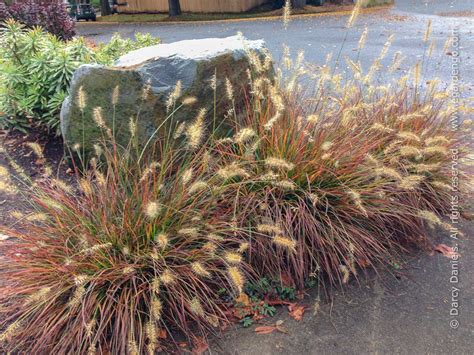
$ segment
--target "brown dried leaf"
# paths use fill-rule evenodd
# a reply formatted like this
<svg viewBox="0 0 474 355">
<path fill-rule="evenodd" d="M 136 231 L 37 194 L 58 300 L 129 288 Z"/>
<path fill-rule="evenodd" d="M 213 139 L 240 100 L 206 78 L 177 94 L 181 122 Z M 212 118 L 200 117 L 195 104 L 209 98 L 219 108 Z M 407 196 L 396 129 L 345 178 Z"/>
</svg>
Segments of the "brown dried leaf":
<svg viewBox="0 0 474 355">
<path fill-rule="evenodd" d="M 266 334 L 270 334 L 274 332 L 278 328 L 275 326 L 258 326 L 260 327 L 256 327 L 255 330 L 256 333 L 262 335 Z"/>
<path fill-rule="evenodd" d="M 162 339 L 166 339 L 167 337 L 167 331 L 166 333 L 165 329 L 159 329 L 158 332 L 158 338 Z"/>
<path fill-rule="evenodd" d="M 280 276 L 281 284 L 282 282 L 283 286 L 290 287 L 294 287 L 295 285 L 295 283 L 292 277 L 289 273 L 282 273 Z"/>
<path fill-rule="evenodd" d="M 366 268 L 370 266 L 370 261 L 366 258 L 358 258 L 357 261 L 358 266 L 363 267 L 361 268 Z"/>
<path fill-rule="evenodd" d="M 206 341 L 202 338 L 198 337 L 196 337 L 193 342 L 194 346 L 193 350 L 192 348 L 192 353 L 195 354 L 201 354 L 208 350 L 209 346 Z"/>
<path fill-rule="evenodd" d="M 303 315 L 305 311 L 305 307 L 294 304 L 295 305 L 291 305 L 288 307 L 289 313 L 290 316 L 297 321 L 301 321 L 303 317 Z"/>
<path fill-rule="evenodd" d="M 436 251 L 440 253 L 449 258 L 459 257 L 460 255 L 451 247 L 444 244 L 439 244 L 433 249 Z"/>
<path fill-rule="evenodd" d="M 241 293 L 235 300 L 236 303 L 239 303 L 246 307 L 251 305 L 251 303 L 250 299 L 248 295 L 244 293 Z"/>
</svg>

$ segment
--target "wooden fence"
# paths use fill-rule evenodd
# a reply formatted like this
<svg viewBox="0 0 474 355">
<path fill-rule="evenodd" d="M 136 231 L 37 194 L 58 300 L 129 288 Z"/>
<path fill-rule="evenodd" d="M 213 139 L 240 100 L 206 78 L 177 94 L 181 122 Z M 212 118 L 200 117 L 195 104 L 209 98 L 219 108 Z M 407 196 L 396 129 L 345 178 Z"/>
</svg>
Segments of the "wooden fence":
<svg viewBox="0 0 474 355">
<path fill-rule="evenodd" d="M 244 12 L 262 4 L 268 2 L 268 0 L 180 0 L 181 8 L 183 12 L 210 13 L 237 12 Z M 122 13 L 159 12 L 168 12 L 168 0 L 127 0 L 127 5 L 123 6 L 119 6 L 118 11 Z"/>
</svg>

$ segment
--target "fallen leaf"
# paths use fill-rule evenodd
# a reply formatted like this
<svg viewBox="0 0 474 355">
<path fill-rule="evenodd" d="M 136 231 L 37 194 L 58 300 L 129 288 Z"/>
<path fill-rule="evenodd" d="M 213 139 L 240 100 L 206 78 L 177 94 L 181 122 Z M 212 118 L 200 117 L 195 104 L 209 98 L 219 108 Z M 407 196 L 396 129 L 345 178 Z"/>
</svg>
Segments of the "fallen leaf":
<svg viewBox="0 0 474 355">
<path fill-rule="evenodd" d="M 440 253 L 449 258 L 453 258 L 461 256 L 453 249 L 453 248 L 444 244 L 439 244 L 433 249 L 436 251 Z"/>
<path fill-rule="evenodd" d="M 299 300 L 303 300 L 305 297 L 305 292 L 303 291 L 298 291 L 297 295 L 296 296 L 297 299 Z"/>
<path fill-rule="evenodd" d="M 158 332 L 158 337 L 161 339 L 166 339 L 167 337 L 167 332 L 163 329 L 159 329 Z"/>
<path fill-rule="evenodd" d="M 267 303 L 269 305 L 289 305 L 287 306 L 294 304 L 294 303 L 287 301 L 279 300 L 280 299 L 276 300 L 268 300 Z"/>
<path fill-rule="evenodd" d="M 295 285 L 295 283 L 292 277 L 289 273 L 283 273 L 280 275 L 280 279 L 283 286 L 290 287 L 294 287 Z"/>
<path fill-rule="evenodd" d="M 196 337 L 193 342 L 194 346 L 192 350 L 193 354 L 201 354 L 208 350 L 209 346 L 206 341 L 202 338 L 198 337 Z"/>
<path fill-rule="evenodd" d="M 461 212 L 461 216 L 466 219 L 470 221 L 474 220 L 474 213 L 468 212 L 470 211 L 462 210 Z"/>
<path fill-rule="evenodd" d="M 303 315 L 305 311 L 305 307 L 303 306 L 299 306 L 295 304 L 295 305 L 290 306 L 288 307 L 289 313 L 290 316 L 297 321 L 301 321 L 303 317 Z"/>
<path fill-rule="evenodd" d="M 251 304 L 250 299 L 248 295 L 244 293 L 241 293 L 235 300 L 236 303 L 239 303 L 243 305 L 244 306 L 249 306 Z"/>
<path fill-rule="evenodd" d="M 232 310 L 232 316 L 236 317 L 237 319 L 241 319 L 248 315 L 254 314 L 251 306 L 246 306 L 248 307 L 234 307 Z"/>
<path fill-rule="evenodd" d="M 255 330 L 256 333 L 262 335 L 266 334 L 270 334 L 274 332 L 278 328 L 275 326 L 258 326 L 260 327 L 256 327 Z"/>
<path fill-rule="evenodd" d="M 357 261 L 358 266 L 359 266 L 363 268 L 368 268 L 366 267 L 370 266 L 370 261 L 366 258 L 361 258 L 357 259 Z"/>
<path fill-rule="evenodd" d="M 260 326 L 255 328 L 256 333 L 261 335 L 270 334 L 276 331 L 286 334 L 288 334 L 288 330 L 284 327 L 282 326 L 284 322 L 283 320 L 278 320 L 274 325 L 268 326 Z"/>
</svg>

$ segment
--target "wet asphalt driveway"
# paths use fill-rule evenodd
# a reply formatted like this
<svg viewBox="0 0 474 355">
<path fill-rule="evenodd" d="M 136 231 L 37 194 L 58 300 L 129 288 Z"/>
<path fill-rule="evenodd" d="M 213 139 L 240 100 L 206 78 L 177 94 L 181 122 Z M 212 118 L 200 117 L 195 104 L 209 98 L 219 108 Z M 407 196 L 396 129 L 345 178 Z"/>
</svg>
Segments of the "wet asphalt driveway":
<svg viewBox="0 0 474 355">
<path fill-rule="evenodd" d="M 358 40 L 366 25 L 370 29 L 366 46 L 360 55 L 361 66 L 367 70 L 389 36 L 394 33 L 395 37 L 390 53 L 386 59 L 386 63 L 390 62 L 395 51 L 401 51 L 406 59 L 399 72 L 402 73 L 423 57 L 426 47 L 421 40 L 429 20 L 433 22 L 432 38 L 436 44 L 433 56 L 425 74 L 427 78 L 437 76 L 447 83 L 451 80 L 451 57 L 442 53 L 445 41 L 455 30 L 460 41 L 460 54 L 462 61 L 462 73 L 461 78 L 471 91 L 474 90 L 474 0 L 397 0 L 393 9 L 360 15 L 352 29 L 346 30 L 347 15 L 306 17 L 294 19 L 285 31 L 281 20 L 217 22 L 174 24 L 119 24 L 81 23 L 78 27 L 79 33 L 97 42 L 107 41 L 116 31 L 125 37 L 132 37 L 137 32 L 149 33 L 160 38 L 166 43 L 188 39 L 231 36 L 240 31 L 249 39 L 264 39 L 275 59 L 280 58 L 283 44 L 289 45 L 293 53 L 303 50 L 308 61 L 315 63 L 324 63 L 328 52 L 338 53 L 347 34 L 341 57 L 354 58 Z"/>
</svg>

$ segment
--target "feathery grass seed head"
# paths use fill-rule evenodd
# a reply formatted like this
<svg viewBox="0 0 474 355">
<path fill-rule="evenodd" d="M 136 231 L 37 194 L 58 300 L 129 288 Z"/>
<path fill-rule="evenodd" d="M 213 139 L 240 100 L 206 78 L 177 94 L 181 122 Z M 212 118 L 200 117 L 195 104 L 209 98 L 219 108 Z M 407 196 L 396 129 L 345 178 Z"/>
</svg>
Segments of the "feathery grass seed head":
<svg viewBox="0 0 474 355">
<path fill-rule="evenodd" d="M 363 49 L 365 46 L 366 41 L 368 33 L 368 28 L 369 27 L 365 26 L 364 31 L 363 31 L 358 43 L 358 49 L 359 51 Z"/>
<path fill-rule="evenodd" d="M 438 145 L 432 145 L 434 146 L 430 146 L 423 149 L 423 153 L 426 155 L 440 155 L 444 156 L 448 154 L 448 150 L 446 147 Z"/>
<path fill-rule="evenodd" d="M 192 124 L 188 125 L 185 133 L 187 140 L 188 146 L 192 149 L 198 148 L 203 138 L 204 134 L 204 118 L 207 110 L 203 107 L 199 112 L 197 117 Z"/>
<path fill-rule="evenodd" d="M 274 244 L 278 246 L 286 249 L 291 252 L 295 252 L 296 250 L 296 241 L 290 238 L 279 235 L 276 235 L 272 240 Z"/>
<path fill-rule="evenodd" d="M 444 145 L 442 144 L 448 145 L 450 144 L 450 140 L 444 136 L 436 136 L 428 138 L 424 142 L 426 146 L 431 146 Z"/>
<path fill-rule="evenodd" d="M 230 264 L 237 264 L 241 263 L 242 259 L 242 257 L 239 253 L 231 252 L 226 252 L 224 255 L 224 259 Z"/>
<path fill-rule="evenodd" d="M 190 186 L 189 189 L 189 194 L 193 194 L 198 193 L 202 191 L 207 189 L 210 186 L 205 181 L 199 180 L 201 181 L 197 181 Z"/>
<path fill-rule="evenodd" d="M 400 181 L 398 186 L 403 189 L 408 190 L 413 190 L 424 180 L 424 176 L 418 175 L 411 175 L 405 177 Z"/>
<path fill-rule="evenodd" d="M 183 185 L 187 185 L 191 180 L 193 176 L 193 167 L 189 168 L 184 171 L 181 180 L 182 178 L 182 183 Z"/>
<path fill-rule="evenodd" d="M 159 233 L 156 237 L 156 242 L 158 246 L 162 249 L 166 248 L 168 246 L 169 240 L 168 236 L 164 233 Z"/>
<path fill-rule="evenodd" d="M 443 223 L 436 214 L 430 211 L 426 210 L 421 210 L 417 212 L 418 217 L 419 217 L 425 220 L 431 227 L 435 227 L 437 225 L 441 226 L 444 224 Z"/>
<path fill-rule="evenodd" d="M 86 291 L 85 287 L 82 285 L 81 285 L 77 287 L 76 288 L 73 294 L 68 303 L 69 308 L 73 308 L 79 305 L 82 301 L 82 299 Z"/>
<path fill-rule="evenodd" d="M 397 137 L 404 140 L 420 142 L 420 137 L 414 133 L 412 132 L 404 131 L 402 131 L 397 134 Z"/>
<path fill-rule="evenodd" d="M 205 313 L 201 303 L 199 299 L 196 296 L 189 301 L 189 305 L 191 312 L 198 316 L 203 317 L 204 317 Z"/>
<path fill-rule="evenodd" d="M 450 191 L 454 190 L 452 189 L 454 188 L 450 185 L 440 181 L 435 181 L 431 182 L 432 185 L 443 190 Z"/>
<path fill-rule="evenodd" d="M 185 236 L 194 237 L 192 238 L 198 237 L 199 233 L 199 229 L 195 227 L 189 227 L 187 228 L 183 228 L 179 230 L 178 229 L 178 234 L 181 235 Z"/>
<path fill-rule="evenodd" d="M 257 225 L 256 229 L 259 233 L 270 234 L 282 234 L 283 232 L 281 228 L 281 227 L 276 224 L 261 224 Z"/>
<path fill-rule="evenodd" d="M 118 84 L 114 89 L 112 95 L 112 105 L 115 106 L 118 104 L 119 97 L 120 93 L 120 88 Z"/>
<path fill-rule="evenodd" d="M 145 207 L 145 215 L 150 219 L 155 219 L 159 214 L 162 208 L 162 207 L 159 202 L 153 201 L 151 201 L 147 203 Z"/>
<path fill-rule="evenodd" d="M 284 6 L 283 9 L 283 22 L 285 30 L 288 28 L 291 18 L 291 14 L 292 10 L 291 5 L 291 0 L 285 0 Z"/>
<path fill-rule="evenodd" d="M 218 168 L 217 175 L 220 177 L 225 180 L 232 179 L 232 178 L 241 177 L 245 178 L 249 177 L 249 175 L 246 170 L 239 166 L 237 162 L 232 162 L 232 163 L 226 166 L 219 169 Z"/>
<path fill-rule="evenodd" d="M 182 104 L 185 106 L 189 106 L 194 104 L 199 100 L 196 97 L 192 96 L 188 96 L 182 100 Z"/>
<path fill-rule="evenodd" d="M 308 123 L 312 124 L 316 124 L 319 120 L 319 116 L 316 114 L 312 114 L 308 116 L 307 115 L 306 119 Z"/>
<path fill-rule="evenodd" d="M 217 249 L 217 245 L 214 242 L 210 241 L 206 243 L 203 246 L 204 251 L 205 251 L 211 255 L 215 253 Z"/>
<path fill-rule="evenodd" d="M 174 282 L 175 281 L 175 277 L 170 269 L 167 269 L 163 271 L 164 272 L 160 275 L 160 279 L 161 281 L 164 285 L 168 285 Z"/>
<path fill-rule="evenodd" d="M 51 291 L 51 287 L 43 287 L 33 294 L 29 296 L 26 300 L 26 303 L 29 304 L 37 302 L 42 302 L 46 300 Z"/>
<path fill-rule="evenodd" d="M 232 266 L 228 268 L 228 273 L 233 284 L 237 289 L 240 294 L 243 291 L 244 283 L 245 282 L 244 277 L 241 272 L 237 267 L 233 266 Z"/>
<path fill-rule="evenodd" d="M 33 151 L 33 153 L 40 159 L 44 159 L 43 149 L 38 143 L 34 142 L 29 142 L 25 144 Z"/>
<path fill-rule="evenodd" d="M 162 309 L 162 304 L 160 300 L 158 298 L 154 297 L 153 297 L 151 301 L 150 310 L 151 316 L 153 320 L 153 321 L 157 321 L 161 319 Z"/>
<path fill-rule="evenodd" d="M 234 139 L 235 142 L 240 144 L 244 144 L 252 140 L 256 135 L 256 132 L 251 128 L 247 127 L 242 129 L 235 134 Z"/>
<path fill-rule="evenodd" d="M 86 108 L 87 102 L 87 96 L 84 90 L 83 86 L 81 86 L 78 91 L 77 98 L 77 104 L 80 110 L 82 111 Z"/>
<path fill-rule="evenodd" d="M 340 271 L 342 275 L 342 283 L 345 284 L 349 281 L 350 273 L 349 269 L 348 267 L 344 265 L 340 265 L 339 268 Z"/>
<path fill-rule="evenodd" d="M 292 191 L 290 190 L 294 190 L 298 187 L 297 186 L 293 181 L 289 180 L 276 180 L 278 181 L 273 181 L 272 184 L 273 186 L 278 187 L 282 189 Z"/>
<path fill-rule="evenodd" d="M 394 130 L 380 123 L 374 123 L 370 128 L 370 130 L 378 131 L 383 132 L 390 133 Z"/>
<path fill-rule="evenodd" d="M 333 145 L 334 144 L 330 141 L 325 141 L 321 146 L 321 150 L 326 151 L 328 151 Z"/>
<path fill-rule="evenodd" d="M 427 42 L 429 39 L 431 34 L 432 28 L 432 19 L 428 20 L 427 28 L 426 29 L 423 38 L 423 42 Z"/>
<path fill-rule="evenodd" d="M 81 191 L 87 196 L 91 196 L 93 193 L 93 191 L 91 183 L 87 180 L 83 178 L 82 177 L 79 181 L 79 186 Z"/>
<path fill-rule="evenodd" d="M 239 245 L 238 252 L 240 253 L 244 253 L 247 249 L 248 251 L 249 245 L 250 247 L 249 243 L 245 242 Z"/>
<path fill-rule="evenodd" d="M 418 159 L 422 158 L 422 154 L 420 150 L 414 146 L 406 145 L 407 146 L 402 146 L 399 151 L 401 156 L 404 157 L 412 157 Z"/>
<path fill-rule="evenodd" d="M 229 78 L 227 77 L 226 76 L 225 82 L 226 90 L 226 94 L 229 101 L 233 101 L 234 99 L 234 90 L 231 82 Z"/>
<path fill-rule="evenodd" d="M 201 262 L 194 262 L 191 264 L 191 268 L 194 273 L 200 276 L 207 277 L 211 276 L 210 275 L 210 272 L 207 270 L 206 269 Z"/>
<path fill-rule="evenodd" d="M 394 169 L 384 166 L 386 167 L 382 167 L 374 169 L 375 176 L 382 177 L 390 178 L 396 180 L 402 180 L 402 175 Z"/>
<path fill-rule="evenodd" d="M 10 324 L 0 335 L 0 343 L 7 342 L 11 341 L 12 339 L 16 334 L 18 330 L 22 327 L 22 322 L 18 320 Z"/>
<path fill-rule="evenodd" d="M 106 125 L 105 121 L 103 117 L 103 112 L 102 107 L 95 107 L 93 110 L 93 118 L 97 126 L 102 129 L 106 127 Z"/>
<path fill-rule="evenodd" d="M 267 167 L 284 170 L 289 171 L 290 171 L 294 168 L 294 164 L 286 161 L 286 160 L 280 158 L 272 157 L 268 157 L 270 158 L 266 158 L 264 162 Z"/>
</svg>

